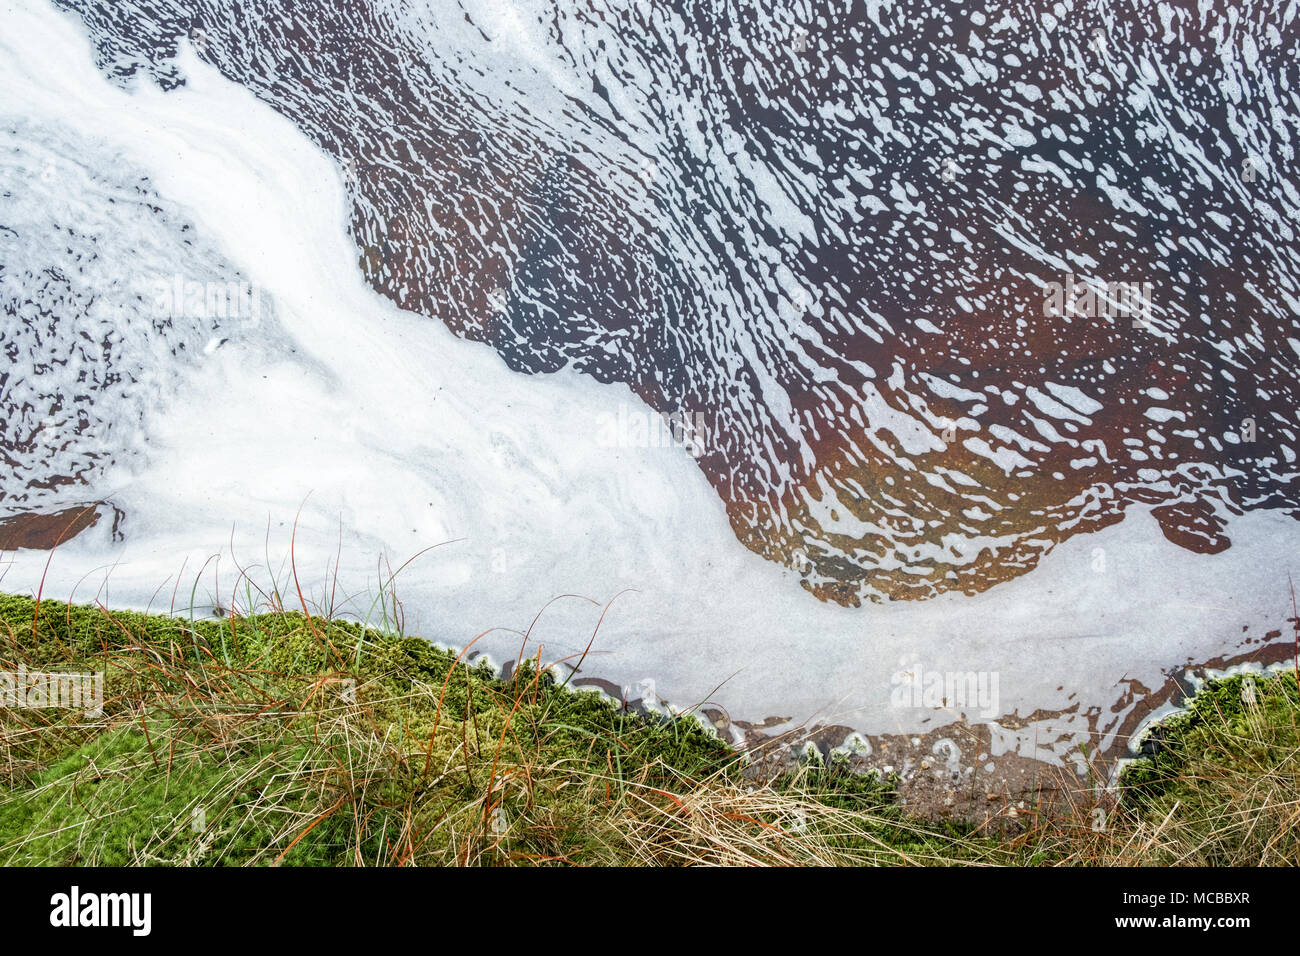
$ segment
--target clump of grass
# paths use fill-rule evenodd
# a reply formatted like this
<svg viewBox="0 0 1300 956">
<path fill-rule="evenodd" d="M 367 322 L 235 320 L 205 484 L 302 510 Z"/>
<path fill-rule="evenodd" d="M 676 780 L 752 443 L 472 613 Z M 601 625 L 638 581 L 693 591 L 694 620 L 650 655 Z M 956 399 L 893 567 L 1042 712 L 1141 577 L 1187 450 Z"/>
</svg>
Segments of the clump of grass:
<svg viewBox="0 0 1300 956">
<path fill-rule="evenodd" d="M 385 634 L 348 622 L 278 610 L 211 621 L 142 615 L 0 596 L 0 668 L 105 673 L 104 713 L 96 718 L 59 710 L 0 709 L 0 865 L 276 864 L 352 865 L 929 863 L 1010 859 L 996 842 L 909 820 L 894 808 L 889 785 L 815 764 L 766 782 L 752 779 L 744 758 L 689 716 L 665 718 L 629 713 L 602 696 L 561 686 L 537 663 L 520 667 L 508 681 L 422 640 Z"/>
<path fill-rule="evenodd" d="M 103 672 L 106 697 L 101 717 L 61 710 L 0 708 L 0 865 L 618 865 L 1271 864 L 1300 862 L 1300 773 L 1296 682 L 1291 675 L 1256 680 L 1249 693 L 1241 676 L 1214 683 L 1153 733 L 1152 754 L 1128 767 L 1117 792 L 1099 785 L 1076 793 L 1072 804 L 1027 814 L 1028 825 L 1013 837 L 910 817 L 897 805 L 891 783 L 816 759 L 769 778 L 690 715 L 667 718 L 632 712 L 603 696 L 562 686 L 535 660 L 502 681 L 490 668 L 425 642 L 322 616 L 285 612 L 276 600 L 261 613 L 210 619 L 119 612 L 0 595 L 0 670 Z"/>
<path fill-rule="evenodd" d="M 1126 802 L 1141 814 L 1131 838 L 1144 860 L 1159 865 L 1180 864 L 1226 866 L 1300 864 L 1300 703 L 1294 674 L 1284 673 L 1267 679 L 1246 675 L 1232 676 L 1210 685 L 1194 697 L 1185 711 L 1173 716 L 1153 733 L 1153 754 L 1126 767 L 1122 782 Z"/>
<path fill-rule="evenodd" d="M 1294 673 L 1271 675 L 1234 675 L 1207 683 L 1185 706 L 1152 728 L 1144 740 L 1145 755 L 1123 766 L 1115 801 L 1079 802 L 1076 812 L 1047 819 L 1026 839 L 1060 863 L 1115 866 L 1300 866 L 1300 700 Z"/>
</svg>

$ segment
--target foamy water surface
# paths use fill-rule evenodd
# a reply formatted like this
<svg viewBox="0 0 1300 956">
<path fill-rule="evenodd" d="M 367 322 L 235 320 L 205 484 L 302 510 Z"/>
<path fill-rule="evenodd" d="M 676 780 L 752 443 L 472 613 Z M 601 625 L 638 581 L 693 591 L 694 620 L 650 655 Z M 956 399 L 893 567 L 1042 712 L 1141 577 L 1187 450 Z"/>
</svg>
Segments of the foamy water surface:
<svg viewBox="0 0 1300 956">
<path fill-rule="evenodd" d="M 966 62 L 972 89 L 1002 83 L 997 124 L 970 115 L 943 117 L 963 169 L 945 179 L 945 155 L 927 148 L 914 169 L 890 165 L 891 144 L 916 152 L 915 136 L 872 109 L 875 78 L 911 71 L 919 90 L 936 79 L 915 57 L 880 52 L 813 78 L 807 118 L 789 107 L 802 73 L 750 48 L 833 25 L 814 14 L 740 22 L 725 69 L 691 44 L 694 30 L 663 12 L 653 22 L 666 39 L 586 15 L 548 19 L 528 4 L 374 5 L 357 37 L 390 32 L 429 54 L 408 64 L 402 90 L 379 76 L 352 76 L 335 99 L 306 80 L 315 33 L 286 19 L 278 48 L 223 41 L 230 24 L 183 25 L 175 58 L 114 46 L 113 37 L 138 36 L 150 5 L 114 7 L 138 32 L 27 0 L 4 4 L 0 32 L 0 252 L 6 305 L 0 517 L 107 501 L 121 514 L 54 550 L 21 549 L 2 556 L 0 587 L 118 607 L 190 607 L 206 612 L 246 600 L 242 575 L 295 601 L 289 550 L 311 604 L 377 619 L 374 599 L 395 576 L 404 629 L 514 660 L 536 614 L 527 650 L 553 660 L 580 655 L 595 632 L 581 676 L 641 688 L 684 708 L 707 701 L 770 729 L 828 722 L 869 733 L 922 732 L 964 718 L 998 723 L 993 748 L 1054 762 L 1077 762 L 1080 744 L 1108 746 L 1146 693 L 1183 665 L 1234 656 L 1288 634 L 1294 517 L 1295 73 L 1257 68 L 1294 47 L 1295 4 L 1204 41 L 1220 52 L 1217 106 L 1172 74 L 1200 75 L 1182 49 L 1160 62 L 1133 52 L 1072 88 L 1024 90 L 1024 59 L 1049 56 L 1042 17 L 990 33 L 1023 37 L 981 60 L 977 42 L 944 39 L 951 62 Z M 1046 284 L 1074 273 L 1149 282 L 1156 304 L 1146 326 L 1038 310 Z M 1153 139 L 1129 144 L 1043 142 L 1041 99 L 1121 96 Z M 899 680 L 917 670 L 996 675 L 999 700 L 899 707 Z M 715 81 L 748 85 L 733 99 L 657 96 L 648 69 L 665 48 Z M 977 160 L 1009 163 L 1073 196 L 1068 231 L 1087 234 L 1066 251 L 1047 223 L 1046 187 L 976 177 Z M 1261 159 L 1245 181 L 1235 151 L 1211 156 L 1182 129 L 1220 121 Z M 1187 194 L 1162 185 L 1142 154 L 1161 136 L 1182 164 Z M 658 411 L 699 425 L 698 442 L 648 439 Z M 213 315 L 208 289 L 232 290 L 240 308 Z M 928 247 L 930 274 L 911 273 L 903 249 Z M 870 146 L 827 156 L 833 131 Z"/>
</svg>

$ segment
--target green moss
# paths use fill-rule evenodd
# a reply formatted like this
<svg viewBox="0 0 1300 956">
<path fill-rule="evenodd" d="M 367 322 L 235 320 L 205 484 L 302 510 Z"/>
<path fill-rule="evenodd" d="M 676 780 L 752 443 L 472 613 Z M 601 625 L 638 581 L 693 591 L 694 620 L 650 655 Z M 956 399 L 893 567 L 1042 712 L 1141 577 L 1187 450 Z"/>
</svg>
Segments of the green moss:
<svg viewBox="0 0 1300 956">
<path fill-rule="evenodd" d="M 1281 673 L 1273 676 L 1234 675 L 1208 682 L 1180 709 L 1150 728 L 1143 741 L 1144 755 L 1126 764 L 1119 780 L 1128 803 L 1141 808 L 1186 786 L 1185 774 L 1190 765 L 1209 759 L 1229 767 L 1265 757 L 1264 751 L 1289 740 L 1300 746 L 1294 738 L 1294 716 L 1297 704 L 1295 674 Z M 1282 732 L 1281 740 L 1260 741 L 1258 731 L 1265 726 Z M 1231 739 L 1233 744 L 1225 747 L 1225 739 Z"/>
<path fill-rule="evenodd" d="M 422 640 L 385 635 L 353 624 L 286 613 L 197 621 L 62 605 L 0 595 L 0 667 L 105 672 L 105 714 L 99 721 L 55 710 L 3 711 L 8 793 L 0 797 L 0 863 L 267 863 L 335 863 L 437 857 L 455 844 L 491 848 L 491 857 L 618 859 L 591 826 L 594 799 L 605 805 L 631 787 L 673 786 L 681 778 L 740 773 L 741 759 L 692 718 L 654 720 L 621 712 L 597 694 L 572 691 L 525 667 L 507 684 L 484 664 L 470 666 Z M 200 831 L 190 827 L 196 807 L 207 817 Z"/>
<path fill-rule="evenodd" d="M 0 668 L 104 673 L 103 717 L 58 710 L 0 709 L 0 864 L 291 864 L 522 863 L 737 862 L 736 853 L 758 853 L 770 862 L 1097 862 L 1105 849 L 1086 822 L 1055 842 L 1040 834 L 1005 843 L 961 826 L 922 823 L 897 806 L 893 781 L 851 773 L 843 761 L 814 759 L 772 781 L 750 780 L 744 759 L 692 717 L 670 719 L 626 713 L 601 695 L 571 689 L 525 665 L 508 682 L 423 640 L 387 634 L 352 623 L 281 612 L 200 620 L 78 607 L 0 595 Z M 1119 847 L 1154 846 L 1145 862 L 1274 860 L 1300 856 L 1291 805 L 1300 786 L 1296 680 L 1289 674 L 1257 681 L 1252 704 L 1240 676 L 1212 683 L 1154 732 L 1150 756 L 1130 764 L 1123 775 L 1125 810 L 1105 837 Z M 1186 819 L 1188 851 L 1172 852 L 1168 833 Z M 1160 842 L 1130 839 L 1150 820 L 1163 827 Z"/>
<path fill-rule="evenodd" d="M 1144 742 L 1150 753 L 1126 766 L 1121 776 L 1123 807 L 1142 824 L 1157 825 L 1161 838 L 1151 840 L 1148 864 L 1245 865 L 1300 865 L 1300 818 L 1297 814 L 1296 794 L 1300 794 L 1300 701 L 1293 672 L 1269 677 L 1237 675 L 1209 683 L 1188 702 L 1186 709 L 1161 722 Z"/>
<path fill-rule="evenodd" d="M 168 739 L 165 726 L 154 724 L 149 735 L 129 727 L 117 727 L 70 751 L 40 775 L 24 799 L 0 801 L 0 862 L 4 865 L 78 865 L 119 866 L 142 862 L 162 864 L 239 864 L 257 859 L 275 838 L 275 821 L 248 811 L 274 782 L 274 767 L 303 755 L 301 749 L 275 754 L 275 741 L 223 750 L 184 748 L 159 752 L 150 742 Z M 286 856 L 286 863 L 327 863 L 334 855 L 323 830 L 298 844 Z M 310 794 L 290 794 L 281 802 L 282 812 L 310 812 Z"/>
</svg>

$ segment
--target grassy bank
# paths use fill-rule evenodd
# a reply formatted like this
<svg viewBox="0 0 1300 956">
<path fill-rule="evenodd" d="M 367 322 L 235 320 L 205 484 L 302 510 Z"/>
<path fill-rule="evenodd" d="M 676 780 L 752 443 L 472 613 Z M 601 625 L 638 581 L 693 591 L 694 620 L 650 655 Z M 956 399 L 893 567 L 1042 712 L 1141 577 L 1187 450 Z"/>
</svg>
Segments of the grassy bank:
<svg viewBox="0 0 1300 956">
<path fill-rule="evenodd" d="M 1209 683 L 1184 708 L 1155 727 L 1147 743 L 1153 754 L 1126 766 L 1121 779 L 1131 825 L 1109 837 L 1112 844 L 1117 836 L 1138 847 L 1145 862 L 1158 865 L 1188 864 L 1209 866 L 1300 865 L 1300 717 L 1294 672 L 1266 679 L 1251 675 L 1237 675 Z M 1105 847 L 1110 854 L 1123 853 L 1123 845 Z"/>
<path fill-rule="evenodd" d="M 1029 815 L 1011 836 L 908 818 L 886 783 L 816 764 L 770 779 L 757 779 L 743 758 L 690 718 L 658 719 L 626 712 L 597 694 L 572 691 L 535 667 L 522 667 L 508 682 L 422 640 L 383 634 L 346 622 L 281 612 L 209 621 L 149 616 L 0 596 L 0 671 L 103 672 L 105 705 L 99 717 L 69 710 L 0 708 L 0 864 L 496 865 L 543 864 L 966 864 L 1210 862 L 1296 862 L 1297 705 L 1291 676 L 1260 681 L 1245 704 L 1239 683 L 1227 682 L 1166 735 L 1155 758 L 1131 769 L 1124 802 L 1098 830 L 1092 813 Z"/>
</svg>

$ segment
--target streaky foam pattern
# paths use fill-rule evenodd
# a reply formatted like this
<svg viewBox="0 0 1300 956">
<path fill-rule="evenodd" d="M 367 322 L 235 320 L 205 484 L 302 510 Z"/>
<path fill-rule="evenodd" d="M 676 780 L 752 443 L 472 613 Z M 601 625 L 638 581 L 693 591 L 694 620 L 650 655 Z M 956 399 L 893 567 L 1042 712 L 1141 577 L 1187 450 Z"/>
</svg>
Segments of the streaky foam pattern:
<svg viewBox="0 0 1300 956">
<path fill-rule="evenodd" d="M 146 174 L 66 128 L 17 117 L 0 128 L 0 299 L 6 319 L 0 329 L 0 351 L 8 362 L 0 374 L 0 514 L 35 512 L 51 504 L 66 504 L 112 474 L 113 467 L 138 465 L 148 440 L 145 420 L 153 408 L 175 392 L 199 359 L 256 328 L 274 329 L 274 307 L 166 200 L 157 194 Z"/>
</svg>

